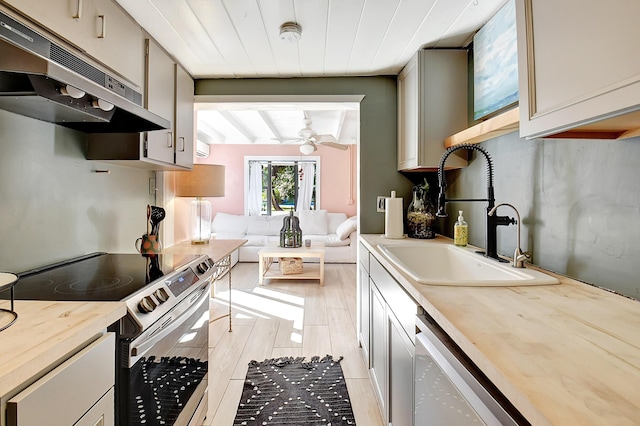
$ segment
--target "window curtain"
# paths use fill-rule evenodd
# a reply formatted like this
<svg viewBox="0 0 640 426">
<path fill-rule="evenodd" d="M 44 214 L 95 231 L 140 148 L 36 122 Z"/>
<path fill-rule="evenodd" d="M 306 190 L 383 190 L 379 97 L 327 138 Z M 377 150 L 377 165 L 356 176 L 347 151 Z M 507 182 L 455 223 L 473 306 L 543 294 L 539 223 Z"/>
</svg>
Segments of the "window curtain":
<svg viewBox="0 0 640 426">
<path fill-rule="evenodd" d="M 301 163 L 299 166 L 300 173 L 298 196 L 296 211 L 300 211 L 311 210 L 311 205 L 314 187 L 315 165 L 311 163 Z"/>
<path fill-rule="evenodd" d="M 251 216 L 261 216 L 262 198 L 262 164 L 258 161 L 251 161 L 249 165 L 249 187 L 247 204 L 248 202 L 248 214 Z"/>
</svg>

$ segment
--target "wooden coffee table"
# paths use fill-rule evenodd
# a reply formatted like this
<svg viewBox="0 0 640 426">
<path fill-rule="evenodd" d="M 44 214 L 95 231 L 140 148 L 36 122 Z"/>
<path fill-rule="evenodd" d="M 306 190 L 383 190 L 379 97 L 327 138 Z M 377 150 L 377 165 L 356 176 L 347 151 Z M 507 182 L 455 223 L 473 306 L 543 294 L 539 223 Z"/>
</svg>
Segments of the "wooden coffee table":
<svg viewBox="0 0 640 426">
<path fill-rule="evenodd" d="M 303 246 L 298 248 L 284 248 L 277 246 L 267 246 L 258 252 L 259 258 L 259 285 L 263 284 L 265 279 L 315 279 L 319 280 L 320 286 L 324 286 L 324 263 L 325 249 L 323 243 L 314 243 L 308 248 Z M 303 259 L 315 258 L 319 259 L 319 263 L 303 263 L 303 272 L 298 274 L 282 274 L 277 265 L 272 269 L 275 260 L 280 257 L 298 257 Z"/>
</svg>

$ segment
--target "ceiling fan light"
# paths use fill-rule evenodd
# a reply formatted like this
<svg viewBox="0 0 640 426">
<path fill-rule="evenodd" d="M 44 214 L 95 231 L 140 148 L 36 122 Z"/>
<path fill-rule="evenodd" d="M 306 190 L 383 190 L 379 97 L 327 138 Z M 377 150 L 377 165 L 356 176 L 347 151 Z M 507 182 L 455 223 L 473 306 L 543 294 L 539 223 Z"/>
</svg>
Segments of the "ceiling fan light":
<svg viewBox="0 0 640 426">
<path fill-rule="evenodd" d="M 300 152 L 304 155 L 308 155 L 314 152 L 316 149 L 314 145 L 310 143 L 305 143 L 300 146 Z"/>
<path fill-rule="evenodd" d="M 298 42 L 301 38 L 302 30 L 301 26 L 294 22 L 286 22 L 280 26 L 280 38 L 285 41 L 292 43 Z"/>
</svg>

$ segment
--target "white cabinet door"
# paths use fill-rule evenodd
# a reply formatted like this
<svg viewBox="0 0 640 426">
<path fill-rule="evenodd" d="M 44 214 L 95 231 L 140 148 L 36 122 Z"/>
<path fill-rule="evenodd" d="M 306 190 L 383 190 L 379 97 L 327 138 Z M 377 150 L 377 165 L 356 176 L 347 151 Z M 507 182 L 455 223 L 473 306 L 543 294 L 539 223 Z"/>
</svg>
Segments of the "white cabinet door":
<svg viewBox="0 0 640 426">
<path fill-rule="evenodd" d="M 437 170 L 441 156 L 445 152 L 444 139 L 468 127 L 467 117 L 468 101 L 467 97 L 468 63 L 466 50 L 454 49 L 422 49 L 412 58 L 398 76 L 398 139 L 397 164 L 398 170 Z M 458 168 L 467 166 L 465 154 L 454 153 L 447 161 L 447 168 Z"/>
<path fill-rule="evenodd" d="M 194 144 L 194 83 L 191 77 L 180 65 L 176 64 L 175 83 L 176 87 L 175 106 L 175 116 L 176 138 L 175 142 L 176 152 L 175 160 L 177 165 L 181 165 L 190 168 L 193 166 Z"/>
<path fill-rule="evenodd" d="M 144 40 L 141 27 L 124 12 L 111 0 L 51 0 L 44 2 L 40 0 L 7 0 L 6 2 L 61 39 L 122 76 L 138 87 L 143 87 L 144 67 Z"/>
<path fill-rule="evenodd" d="M 175 65 L 173 61 L 155 41 L 147 38 L 147 86 L 145 92 L 147 109 L 152 112 L 171 121 L 171 128 L 147 132 L 145 156 L 150 159 L 172 164 L 175 162 L 174 135 L 175 124 L 174 119 L 174 93 Z"/>
<path fill-rule="evenodd" d="M 640 3 L 636 0 L 613 0 L 605 2 L 572 0 L 559 1 L 549 0 L 517 0 L 516 5 L 518 41 L 520 106 L 520 136 L 530 138 L 549 135 L 592 123 L 600 122 L 600 126 L 593 124 L 589 127 L 606 129 L 608 124 L 602 120 L 631 111 L 640 109 L 640 55 L 636 54 L 638 41 L 640 37 Z M 635 127 L 640 127 L 640 121 L 636 120 Z"/>
</svg>

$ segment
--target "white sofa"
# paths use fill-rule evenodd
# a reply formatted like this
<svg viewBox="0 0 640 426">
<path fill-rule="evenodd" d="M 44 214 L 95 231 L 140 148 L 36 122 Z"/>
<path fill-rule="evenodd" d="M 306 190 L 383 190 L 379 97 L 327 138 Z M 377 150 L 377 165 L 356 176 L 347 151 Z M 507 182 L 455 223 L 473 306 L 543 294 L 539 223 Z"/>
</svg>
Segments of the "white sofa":
<svg viewBox="0 0 640 426">
<path fill-rule="evenodd" d="M 314 242 L 323 242 L 325 246 L 325 263 L 355 263 L 357 256 L 357 216 L 349 217 L 344 213 L 330 213 L 325 210 L 297 212 L 303 236 L 303 240 L 308 239 Z M 216 239 L 247 239 L 247 243 L 238 250 L 238 261 L 243 262 L 258 262 L 258 251 L 267 244 L 279 245 L 279 234 L 283 224 L 284 215 L 266 216 L 247 216 L 218 212 L 214 218 L 212 224 Z"/>
</svg>

